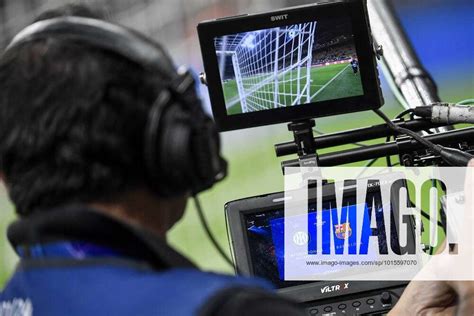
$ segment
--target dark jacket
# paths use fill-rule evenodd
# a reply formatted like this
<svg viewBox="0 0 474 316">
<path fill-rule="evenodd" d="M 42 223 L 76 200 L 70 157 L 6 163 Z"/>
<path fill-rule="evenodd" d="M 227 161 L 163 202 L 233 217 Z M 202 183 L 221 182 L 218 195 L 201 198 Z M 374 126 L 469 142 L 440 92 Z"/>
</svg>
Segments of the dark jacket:
<svg viewBox="0 0 474 316">
<path fill-rule="evenodd" d="M 82 206 L 71 206 L 64 208 L 41 212 L 13 223 L 9 228 L 8 237 L 21 258 L 16 272 L 0 296 L 0 313 L 25 316 L 30 315 L 45 315 L 49 316 L 64 315 L 270 315 L 299 315 L 301 311 L 296 306 L 272 293 L 270 284 L 262 280 L 201 272 L 189 261 L 171 248 L 162 240 L 150 232 L 127 225 L 95 211 Z"/>
</svg>

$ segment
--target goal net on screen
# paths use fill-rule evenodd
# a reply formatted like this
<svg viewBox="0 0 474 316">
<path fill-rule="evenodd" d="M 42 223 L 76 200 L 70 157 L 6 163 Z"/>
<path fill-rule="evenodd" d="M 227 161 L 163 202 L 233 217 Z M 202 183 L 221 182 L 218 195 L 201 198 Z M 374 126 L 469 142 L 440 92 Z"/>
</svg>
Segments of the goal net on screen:
<svg viewBox="0 0 474 316">
<path fill-rule="evenodd" d="M 295 25 L 226 36 L 216 39 L 216 50 L 219 61 L 221 76 L 223 83 L 227 109 L 240 104 L 241 112 L 245 113 L 294 105 L 311 102 L 311 73 L 313 46 L 315 45 L 315 38 L 316 22 Z"/>
</svg>

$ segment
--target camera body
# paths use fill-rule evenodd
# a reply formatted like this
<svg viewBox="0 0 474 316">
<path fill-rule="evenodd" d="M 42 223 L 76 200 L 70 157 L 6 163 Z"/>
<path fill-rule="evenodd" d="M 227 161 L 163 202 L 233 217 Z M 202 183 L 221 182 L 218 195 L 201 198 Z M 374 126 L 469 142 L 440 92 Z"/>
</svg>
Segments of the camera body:
<svg viewBox="0 0 474 316">
<path fill-rule="evenodd" d="M 369 167 L 379 158 L 400 155 L 400 164 L 406 166 L 421 166 L 441 162 L 441 157 L 410 138 L 402 137 L 392 125 L 418 132 L 447 126 L 424 119 L 403 120 L 406 111 L 391 124 L 384 124 L 326 135 L 314 138 L 314 118 L 378 109 L 384 104 L 376 62 L 381 52 L 372 39 L 366 0 L 337 0 L 253 15 L 242 15 L 199 23 L 198 30 L 205 70 L 202 79 L 208 86 L 215 121 L 220 131 L 226 131 L 289 122 L 288 128 L 294 134 L 294 141 L 275 145 L 277 157 L 298 154 L 298 160 L 283 162 L 281 166 L 302 167 L 334 166 L 369 160 Z M 383 315 L 395 305 L 408 282 L 331 281 L 309 282 L 289 282 L 283 280 L 276 252 L 278 239 L 267 232 L 272 230 L 271 220 L 282 220 L 287 191 L 245 198 L 227 203 L 225 208 L 231 239 L 231 248 L 235 258 L 236 271 L 245 275 L 262 277 L 272 282 L 278 289 L 278 293 L 297 301 L 309 315 Z M 425 140 L 471 152 L 474 129 L 467 128 L 426 136 Z M 349 144 L 357 145 L 357 148 L 317 155 L 316 150 Z M 359 143 L 387 137 L 385 144 L 368 145 Z M 411 224 L 407 231 L 414 236 L 415 226 Z M 392 203 L 399 203 L 398 197 L 394 197 Z M 413 80 L 413 86 L 418 87 L 419 83 Z"/>
</svg>

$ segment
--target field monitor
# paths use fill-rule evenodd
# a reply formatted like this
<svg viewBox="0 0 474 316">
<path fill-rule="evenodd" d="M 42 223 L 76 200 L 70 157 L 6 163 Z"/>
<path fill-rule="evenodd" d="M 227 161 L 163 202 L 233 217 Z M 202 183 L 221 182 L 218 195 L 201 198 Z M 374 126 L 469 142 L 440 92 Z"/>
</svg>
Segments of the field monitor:
<svg viewBox="0 0 474 316">
<path fill-rule="evenodd" d="M 214 118 L 220 130 L 225 131 L 300 120 L 379 108 L 383 103 L 376 64 L 376 53 L 371 35 L 365 0 L 346 0 L 342 1 L 301 6 L 262 14 L 244 15 L 202 22 L 198 26 L 198 30 Z"/>
</svg>

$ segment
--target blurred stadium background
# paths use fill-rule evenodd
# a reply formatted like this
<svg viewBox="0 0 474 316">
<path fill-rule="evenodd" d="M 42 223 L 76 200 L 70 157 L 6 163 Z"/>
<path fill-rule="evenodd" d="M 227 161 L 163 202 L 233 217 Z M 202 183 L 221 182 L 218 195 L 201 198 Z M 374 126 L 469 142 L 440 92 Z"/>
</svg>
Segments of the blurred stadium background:
<svg viewBox="0 0 474 316">
<path fill-rule="evenodd" d="M 474 97 L 474 60 L 473 51 L 474 19 L 473 14 L 474 4 L 473 0 L 393 0 L 411 39 L 424 64 L 431 72 L 438 84 L 442 98 L 447 101 L 458 101 Z M 74 2 L 86 3 L 105 11 L 112 20 L 136 29 L 167 45 L 178 64 L 185 63 L 192 66 L 198 71 L 202 70 L 201 57 L 195 29 L 198 22 L 207 19 L 242 13 L 249 13 L 314 2 L 292 0 L 104 0 Z M 227 133 L 223 135 L 225 154 L 230 163 L 230 175 L 224 182 L 202 196 L 203 205 L 213 230 L 223 247 L 228 248 L 223 209 L 225 202 L 244 197 L 282 190 L 283 186 L 279 160 L 274 156 L 273 143 L 291 140 L 284 124 Z M 218 255 L 207 240 L 193 209 L 189 207 L 185 217 L 169 235 L 169 241 L 178 249 L 187 255 L 203 269 L 224 272 L 232 271 Z M 0 47 L 4 47 L 15 33 L 28 24 L 42 11 L 65 4 L 65 0 L 0 0 Z M 6 239 L 7 226 L 15 217 L 13 208 L 9 202 L 4 189 L 0 187 L 0 290 L 13 270 L 17 259 Z M 358 127 L 381 122 L 369 112 L 322 119 L 318 121 L 318 128 L 328 132 Z M 385 105 L 383 110 L 393 116 L 402 108 L 396 104 L 384 82 Z M 206 91 L 203 87 L 203 97 L 207 101 Z"/>
</svg>

